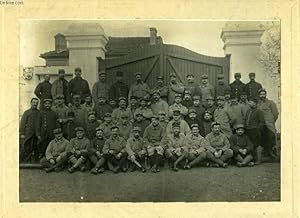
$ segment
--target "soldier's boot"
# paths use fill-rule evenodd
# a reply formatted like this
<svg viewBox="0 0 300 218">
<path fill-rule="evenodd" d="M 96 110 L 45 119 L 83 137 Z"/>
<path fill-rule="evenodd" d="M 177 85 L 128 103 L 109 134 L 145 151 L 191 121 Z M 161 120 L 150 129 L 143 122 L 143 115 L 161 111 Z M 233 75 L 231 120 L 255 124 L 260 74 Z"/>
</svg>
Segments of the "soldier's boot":
<svg viewBox="0 0 300 218">
<path fill-rule="evenodd" d="M 196 165 L 202 161 L 206 159 L 206 154 L 205 152 L 201 152 L 199 156 L 197 157 L 187 165 L 187 169 L 191 168 Z"/>
<path fill-rule="evenodd" d="M 178 171 L 179 170 L 177 166 L 184 158 L 184 155 L 181 155 L 174 163 L 173 169 L 174 171 Z"/>
<path fill-rule="evenodd" d="M 97 162 L 95 167 L 97 168 L 98 173 L 103 173 L 104 171 L 104 167 L 103 167 L 105 163 L 106 159 L 105 161 L 105 158 L 101 157 L 103 158 L 99 158 L 101 159 L 97 161 L 99 162 Z"/>
<path fill-rule="evenodd" d="M 262 146 L 258 146 L 256 149 L 256 158 L 255 165 L 257 165 L 261 164 L 262 160 L 262 156 L 263 148 Z"/>
</svg>

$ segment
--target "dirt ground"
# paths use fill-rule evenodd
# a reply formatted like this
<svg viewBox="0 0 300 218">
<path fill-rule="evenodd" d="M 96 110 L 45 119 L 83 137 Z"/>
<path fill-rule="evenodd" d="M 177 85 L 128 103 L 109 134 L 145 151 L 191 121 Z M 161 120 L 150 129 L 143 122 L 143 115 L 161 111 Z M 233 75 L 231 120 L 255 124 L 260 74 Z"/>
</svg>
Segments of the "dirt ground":
<svg viewBox="0 0 300 218">
<path fill-rule="evenodd" d="M 43 171 L 38 169 L 20 169 L 20 201 L 23 202 L 194 202 L 227 201 L 231 202 L 240 201 L 280 201 L 280 163 L 265 163 L 251 168 L 239 168 L 234 166 L 230 166 L 226 169 L 220 168 L 209 168 L 199 167 L 188 171 L 182 170 L 178 172 L 174 172 L 169 169 L 164 168 L 160 173 L 154 174 L 149 171 L 145 173 L 137 172 L 131 172 L 115 174 L 106 170 L 105 174 L 93 175 L 88 172 L 77 172 L 71 175 L 66 171 L 55 173 L 55 172 L 47 174 Z"/>
</svg>

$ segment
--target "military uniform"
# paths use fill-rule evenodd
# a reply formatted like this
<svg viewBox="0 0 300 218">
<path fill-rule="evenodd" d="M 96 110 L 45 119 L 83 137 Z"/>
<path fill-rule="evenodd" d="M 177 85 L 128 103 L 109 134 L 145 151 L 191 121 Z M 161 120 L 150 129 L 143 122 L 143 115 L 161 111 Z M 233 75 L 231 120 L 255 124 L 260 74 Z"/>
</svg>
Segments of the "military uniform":
<svg viewBox="0 0 300 218">
<path fill-rule="evenodd" d="M 126 141 L 129 138 L 132 130 L 132 123 L 129 121 L 128 121 L 124 123 L 122 123 L 122 120 L 117 126 L 119 127 L 120 135 L 120 137 L 123 137 Z"/>
<path fill-rule="evenodd" d="M 53 98 L 54 98 L 59 95 L 65 96 L 64 97 L 66 106 L 70 101 L 70 98 L 68 90 L 69 90 L 69 84 L 67 80 L 63 78 L 62 79 L 58 78 L 53 83 L 51 89 L 51 94 Z M 64 73 L 64 70 L 59 70 L 59 73 L 62 72 Z"/>
<path fill-rule="evenodd" d="M 183 94 L 184 90 L 184 86 L 183 84 L 179 82 L 175 82 L 175 83 L 170 82 L 169 84 L 169 88 L 167 89 L 169 89 L 168 104 L 170 105 L 174 103 L 175 94 L 177 93 L 179 94 Z M 170 74 L 170 78 L 172 76 L 174 76 L 174 74 Z"/>
<path fill-rule="evenodd" d="M 84 101 L 85 96 L 90 95 L 92 95 L 91 94 L 88 82 L 82 78 L 80 77 L 75 77 L 69 81 L 69 96 L 72 97 L 77 94 L 81 96 L 81 103 L 85 102 Z"/>
<path fill-rule="evenodd" d="M 181 118 L 179 122 L 180 128 L 180 133 L 184 134 L 185 135 L 189 135 L 191 132 L 190 128 L 186 121 L 182 119 Z M 167 135 L 172 134 L 172 126 L 174 122 L 177 122 L 173 120 L 171 120 L 168 124 L 166 128 L 166 133 Z"/>
<path fill-rule="evenodd" d="M 51 107 L 51 110 L 55 112 L 57 115 L 59 124 L 60 124 L 62 128 L 63 124 L 67 122 L 67 115 L 70 110 L 65 104 L 60 105 L 56 104 Z M 55 99 L 64 99 L 64 96 L 61 95 L 57 95 Z"/>
<path fill-rule="evenodd" d="M 259 95 L 258 92 L 261 88 L 262 90 L 262 85 L 254 80 L 249 80 L 251 81 L 247 83 L 245 87 L 245 90 L 248 96 L 248 98 L 254 98 L 258 100 L 259 99 Z M 249 77 L 255 77 L 255 73 L 249 73 Z"/>
<path fill-rule="evenodd" d="M 134 112 L 134 118 L 136 118 L 137 114 L 142 114 L 142 116 L 146 119 L 151 119 L 151 118 L 153 114 L 152 110 L 146 106 L 145 107 L 141 107 L 141 106 L 137 108 Z"/>
<path fill-rule="evenodd" d="M 109 98 L 109 90 L 110 88 L 106 81 L 102 82 L 103 81 L 98 81 L 93 85 L 92 92 L 93 101 L 96 103 L 98 102 L 98 98 L 101 96 L 105 98 L 107 101 Z"/>
<path fill-rule="evenodd" d="M 86 126 L 86 137 L 90 140 L 92 140 L 94 137 L 95 139 L 96 129 L 100 124 L 97 120 L 91 121 L 88 120 Z"/>
<path fill-rule="evenodd" d="M 245 91 L 246 89 L 246 85 L 242 82 L 238 80 L 233 81 L 235 82 L 230 83 L 230 86 L 229 84 L 231 91 L 231 96 L 233 96 L 237 98 L 239 101 L 241 93 Z M 235 78 L 237 77 L 241 77 L 241 74 L 239 73 L 235 73 Z"/>
<path fill-rule="evenodd" d="M 136 126 L 141 128 L 141 135 L 143 135 L 146 128 L 149 126 L 150 122 L 149 120 L 145 120 L 145 119 L 141 121 L 140 122 L 136 121 L 133 122 L 132 126 L 135 127 L 136 127 Z"/>
<path fill-rule="evenodd" d="M 95 105 L 94 110 L 96 113 L 96 119 L 99 120 L 103 121 L 104 119 L 105 114 L 108 113 L 112 113 L 113 111 L 112 107 L 108 104 L 107 103 L 103 104 L 99 104 L 99 103 Z"/>
<path fill-rule="evenodd" d="M 73 105 L 70 107 L 70 111 L 74 112 L 75 117 L 74 122 L 76 126 L 82 126 L 84 128 L 86 127 L 87 113 L 87 111 L 81 106 L 83 105 L 75 106 L 77 105 Z"/>
<path fill-rule="evenodd" d="M 44 81 L 40 83 L 39 83 L 37 87 L 35 88 L 34 93 L 40 100 L 40 102 L 43 102 L 44 99 L 52 99 L 51 88 L 52 88 L 52 84 L 48 81 Z M 43 109 L 43 104 L 42 105 L 41 103 L 40 108 Z M 55 97 L 54 95 L 53 98 Z"/>
<path fill-rule="evenodd" d="M 133 120 L 133 115 L 130 109 L 126 108 L 123 108 L 119 107 L 115 109 L 114 109 L 112 113 L 112 117 L 113 121 L 117 123 L 121 121 L 121 117 L 123 116 L 127 116 L 129 120 Z"/>
<path fill-rule="evenodd" d="M 215 96 L 215 90 L 213 86 L 208 82 L 206 83 L 208 84 L 205 84 L 201 83 L 199 87 L 200 87 L 202 100 L 202 104 L 205 105 L 206 105 L 206 100 L 208 96 Z M 208 75 L 204 74 L 201 78 L 204 79 L 208 79 Z"/>
<path fill-rule="evenodd" d="M 160 93 L 161 99 L 165 101 L 166 102 L 168 102 L 169 89 L 168 87 L 163 85 L 164 86 L 160 86 L 158 85 L 153 88 L 151 92 L 156 91 L 154 90 L 158 90 Z M 163 79 L 162 76 L 158 76 L 158 80 L 159 78 Z"/>
<path fill-rule="evenodd" d="M 178 134 L 180 135 L 176 136 L 173 134 L 169 134 L 168 136 L 164 138 L 165 152 L 165 154 L 167 158 L 171 158 L 174 155 L 178 157 L 182 155 L 185 148 L 185 143 L 184 145 L 185 136 L 182 134 Z"/>
<path fill-rule="evenodd" d="M 150 106 L 154 115 L 159 115 L 157 114 L 161 111 L 164 111 L 165 112 L 167 117 L 168 117 L 169 111 L 169 107 L 168 103 L 161 99 L 156 102 L 152 102 L 151 106 Z"/>
<path fill-rule="evenodd" d="M 141 81 L 142 82 L 136 82 L 132 84 L 129 90 L 128 100 L 129 99 L 131 98 L 131 96 L 135 96 L 139 99 L 144 97 L 150 95 L 150 90 L 149 86 L 145 83 Z M 140 75 L 142 74 L 138 72 L 138 73 L 135 74 L 135 76 Z"/>
<path fill-rule="evenodd" d="M 196 115 L 195 119 L 193 119 L 188 116 L 185 119 L 185 120 L 189 126 L 191 129 L 191 127 L 193 124 L 197 124 L 198 126 L 200 135 L 205 136 L 205 134 L 203 124 L 203 113 L 201 117 L 199 117 L 196 113 L 196 111 L 194 109 L 190 109 L 188 114 L 195 113 Z"/>
<path fill-rule="evenodd" d="M 225 84 L 224 79 L 224 75 L 222 74 L 217 76 L 218 81 L 215 87 L 215 98 L 217 98 L 219 96 L 224 96 L 225 94 L 225 93 L 229 91 L 229 93 L 231 89 L 230 89 L 229 85 Z"/>
</svg>

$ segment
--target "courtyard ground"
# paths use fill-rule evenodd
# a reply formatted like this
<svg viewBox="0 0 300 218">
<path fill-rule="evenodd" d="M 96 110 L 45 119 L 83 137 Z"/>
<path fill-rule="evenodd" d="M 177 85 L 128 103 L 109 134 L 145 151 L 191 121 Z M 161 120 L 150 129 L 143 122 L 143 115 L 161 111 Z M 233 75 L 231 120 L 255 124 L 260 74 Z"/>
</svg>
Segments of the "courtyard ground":
<svg viewBox="0 0 300 218">
<path fill-rule="evenodd" d="M 20 169 L 20 202 L 194 202 L 227 201 L 231 202 L 240 201 L 280 201 L 280 163 L 265 163 L 251 168 L 239 168 L 234 166 L 230 166 L 226 169 L 220 168 L 207 168 L 201 167 L 189 170 L 190 171 L 182 170 L 178 172 L 174 172 L 169 169 L 163 168 L 160 173 L 155 174 L 148 171 L 146 173 L 136 172 L 131 172 L 115 174 L 106 170 L 105 174 L 93 175 L 88 172 L 78 172 L 70 174 L 66 171 L 58 173 L 53 172 L 48 174 L 39 169 Z"/>
</svg>

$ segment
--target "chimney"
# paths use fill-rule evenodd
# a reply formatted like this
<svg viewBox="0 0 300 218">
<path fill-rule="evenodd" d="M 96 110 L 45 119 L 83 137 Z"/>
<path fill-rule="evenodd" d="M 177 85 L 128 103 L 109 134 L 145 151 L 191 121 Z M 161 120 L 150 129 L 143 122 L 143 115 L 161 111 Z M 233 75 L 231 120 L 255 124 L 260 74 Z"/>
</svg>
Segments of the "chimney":
<svg viewBox="0 0 300 218">
<path fill-rule="evenodd" d="M 150 30 L 150 45 L 153 45 L 157 44 L 157 29 L 153 27 L 151 27 Z"/>
<path fill-rule="evenodd" d="M 59 52 L 63 50 L 66 50 L 67 48 L 67 43 L 64 35 L 60 33 L 59 33 L 54 37 L 55 39 L 55 51 Z"/>
</svg>

